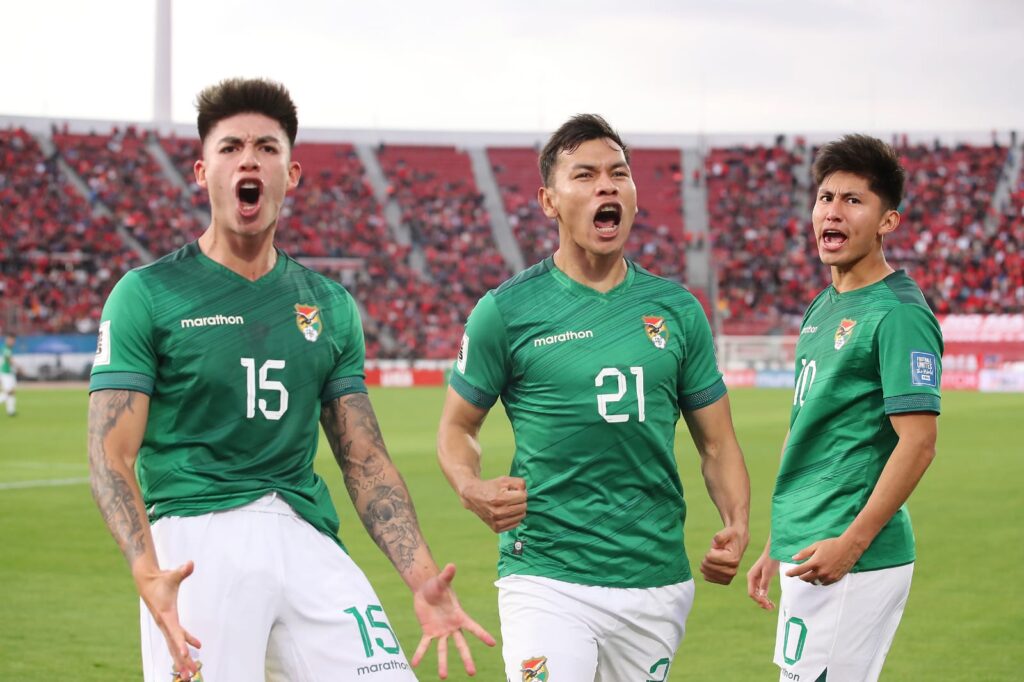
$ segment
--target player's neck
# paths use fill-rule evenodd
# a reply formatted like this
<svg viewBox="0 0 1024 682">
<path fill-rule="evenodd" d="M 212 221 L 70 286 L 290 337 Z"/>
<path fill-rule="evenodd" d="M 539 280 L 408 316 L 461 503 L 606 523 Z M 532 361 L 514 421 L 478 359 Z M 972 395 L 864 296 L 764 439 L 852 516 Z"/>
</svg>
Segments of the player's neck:
<svg viewBox="0 0 1024 682">
<path fill-rule="evenodd" d="M 627 268 L 621 251 L 606 255 L 596 255 L 579 249 L 573 250 L 561 247 L 553 255 L 555 266 L 573 280 L 587 287 L 602 293 L 606 293 L 617 286 L 625 279 Z"/>
<path fill-rule="evenodd" d="M 219 230 L 212 223 L 198 240 L 199 247 L 204 255 L 250 281 L 255 281 L 270 272 L 276 263 L 277 253 L 273 244 L 274 229 L 268 229 L 256 235 L 238 235 L 225 230 Z"/>
<path fill-rule="evenodd" d="M 880 281 L 895 271 L 887 262 L 882 251 L 877 251 L 848 266 L 832 266 L 831 270 L 833 287 L 840 293 L 844 293 L 867 287 Z"/>
</svg>

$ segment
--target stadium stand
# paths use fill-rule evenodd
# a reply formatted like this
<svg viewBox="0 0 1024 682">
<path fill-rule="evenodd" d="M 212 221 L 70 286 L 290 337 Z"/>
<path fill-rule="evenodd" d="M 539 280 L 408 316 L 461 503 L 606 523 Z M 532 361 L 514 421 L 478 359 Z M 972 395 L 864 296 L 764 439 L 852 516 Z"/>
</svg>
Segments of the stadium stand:
<svg viewBox="0 0 1024 682">
<path fill-rule="evenodd" d="M 108 135 L 59 133 L 53 139 L 62 157 L 89 187 L 89 202 L 104 206 L 112 212 L 114 222 L 123 228 L 151 254 L 165 254 L 198 237 L 205 226 L 191 209 L 191 201 L 182 190 L 168 179 L 145 147 L 149 133 L 141 133 L 133 126 Z"/>
<path fill-rule="evenodd" d="M 95 332 L 103 302 L 110 289 L 126 270 L 140 263 L 138 255 L 122 241 L 109 218 L 95 213 L 60 170 L 57 153 L 46 156 L 32 135 L 21 128 L 0 131 L 0 204 L 2 211 L 0 231 L 0 321 L 8 328 L 30 333 Z"/>
<path fill-rule="evenodd" d="M 707 198 L 712 238 L 712 256 L 718 275 L 717 313 L 721 316 L 723 331 L 733 334 L 762 334 L 791 332 L 798 324 L 806 305 L 828 279 L 817 258 L 809 226 L 809 205 L 800 195 L 806 191 L 797 180 L 805 163 L 802 149 L 789 150 L 780 143 L 772 146 L 713 148 L 706 157 Z"/>
<path fill-rule="evenodd" d="M 287 198 L 278 242 L 289 254 L 345 283 L 363 307 L 369 358 L 444 359 L 453 357 L 465 318 L 477 298 L 511 274 L 473 177 L 470 156 L 454 146 L 380 145 L 375 152 L 386 177 L 386 200 L 395 204 L 413 243 L 403 245 L 392 232 L 353 144 L 320 141 L 299 143 L 293 152 L 305 169 L 299 188 Z M 196 237 L 204 227 L 209 208 L 191 170 L 200 148 L 195 138 L 161 137 L 158 144 L 180 178 L 168 176 L 167 164 L 152 155 L 153 134 L 129 127 L 98 135 L 54 129 L 42 148 L 33 135 L 20 127 L 0 131 L 0 238 L 1 322 L 24 333 L 94 332 L 103 298 L 124 271 L 145 261 L 146 252 L 157 257 Z M 687 282 L 687 250 L 703 245 L 690 243 L 684 225 L 682 184 L 691 172 L 704 179 L 712 263 L 717 277 L 717 299 L 709 302 L 725 334 L 793 334 L 809 299 L 828 282 L 828 273 L 818 262 L 808 220 L 812 199 L 807 176 L 812 149 L 780 139 L 774 144 L 707 148 L 702 168 L 684 169 L 679 148 L 634 148 L 632 164 L 641 209 L 629 245 L 629 255 L 656 274 Z M 1024 176 L 1003 177 L 1013 158 L 1001 145 L 908 144 L 904 139 L 898 148 L 909 175 L 901 229 L 887 241 L 891 264 L 907 269 L 920 282 L 937 313 L 1019 313 L 1024 310 Z M 485 149 L 513 235 L 528 265 L 547 257 L 557 246 L 557 227 L 538 210 L 536 191 L 540 183 L 534 147 L 490 147 Z M 995 189 L 1008 185 L 1005 201 L 993 207 Z"/>
</svg>

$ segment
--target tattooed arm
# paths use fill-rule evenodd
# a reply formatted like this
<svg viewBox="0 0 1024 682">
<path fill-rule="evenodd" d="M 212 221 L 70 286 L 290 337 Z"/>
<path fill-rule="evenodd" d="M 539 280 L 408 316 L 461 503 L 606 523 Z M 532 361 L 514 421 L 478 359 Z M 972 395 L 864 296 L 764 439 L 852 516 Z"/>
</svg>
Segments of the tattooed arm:
<svg viewBox="0 0 1024 682">
<path fill-rule="evenodd" d="M 134 470 L 134 465 L 144 434 L 148 417 L 149 397 L 140 392 L 121 390 L 99 390 L 90 395 L 88 425 L 88 451 L 92 494 L 108 527 L 121 549 L 129 565 L 139 593 L 163 632 L 176 667 L 187 680 L 198 670 L 188 651 L 188 644 L 198 648 L 200 643 L 179 624 L 176 605 L 178 586 L 194 569 L 191 561 L 173 570 L 163 571 L 159 567 L 146 512 Z"/>
<path fill-rule="evenodd" d="M 475 667 L 461 629 L 467 629 L 492 647 L 495 639 L 462 610 L 450 586 L 456 568 L 451 564 L 439 571 L 422 534 L 409 492 L 401 475 L 388 455 L 376 417 L 367 394 L 354 392 L 322 405 L 321 422 L 355 508 L 368 532 L 396 568 L 414 594 L 414 606 L 424 633 L 411 662 L 417 666 L 433 638 L 438 638 L 439 675 L 443 680 L 447 675 L 447 636 L 452 635 L 469 675 L 475 674 Z"/>
</svg>

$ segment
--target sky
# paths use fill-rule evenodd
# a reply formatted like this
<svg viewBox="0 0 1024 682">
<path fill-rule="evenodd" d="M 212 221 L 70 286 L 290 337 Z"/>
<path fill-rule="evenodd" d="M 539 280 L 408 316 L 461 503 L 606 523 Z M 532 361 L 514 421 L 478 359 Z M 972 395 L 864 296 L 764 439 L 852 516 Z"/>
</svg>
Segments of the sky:
<svg viewBox="0 0 1024 682">
<path fill-rule="evenodd" d="M 284 82 L 297 102 L 301 127 L 389 130 L 550 131 L 576 112 L 599 112 L 623 132 L 684 133 L 859 131 L 1024 131 L 1024 2 L 1017 0 L 449 0 L 421 1 L 389 0 L 172 0 L 172 117 L 175 123 L 194 122 L 193 97 L 205 86 L 231 76 L 263 76 Z M 156 0 L 17 0 L 3 2 L 4 34 L 0 49 L 4 87 L 0 89 L 0 115 L 146 122 L 152 120 Z"/>
</svg>

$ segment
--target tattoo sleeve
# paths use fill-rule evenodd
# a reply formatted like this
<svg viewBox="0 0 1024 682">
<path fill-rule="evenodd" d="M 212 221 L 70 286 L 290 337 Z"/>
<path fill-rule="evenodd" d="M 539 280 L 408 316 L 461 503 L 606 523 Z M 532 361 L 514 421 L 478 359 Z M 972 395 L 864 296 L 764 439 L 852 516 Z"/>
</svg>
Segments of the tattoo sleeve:
<svg viewBox="0 0 1024 682">
<path fill-rule="evenodd" d="M 88 423 L 88 451 L 92 494 L 107 525 L 130 565 L 139 556 L 145 553 L 148 540 L 148 521 L 144 516 L 144 509 L 133 471 L 121 452 L 107 452 L 108 436 L 131 414 L 135 412 L 138 394 L 132 391 L 116 390 L 95 391 L 91 396 Z"/>
<path fill-rule="evenodd" d="M 346 488 L 367 531 L 400 572 L 410 567 L 413 563 L 417 552 L 424 543 L 410 495 L 402 477 L 388 455 L 378 423 L 367 394 L 355 393 L 341 397 L 324 406 L 321 419 L 327 438 L 344 477 Z"/>
</svg>

